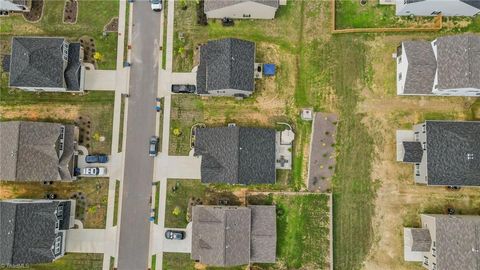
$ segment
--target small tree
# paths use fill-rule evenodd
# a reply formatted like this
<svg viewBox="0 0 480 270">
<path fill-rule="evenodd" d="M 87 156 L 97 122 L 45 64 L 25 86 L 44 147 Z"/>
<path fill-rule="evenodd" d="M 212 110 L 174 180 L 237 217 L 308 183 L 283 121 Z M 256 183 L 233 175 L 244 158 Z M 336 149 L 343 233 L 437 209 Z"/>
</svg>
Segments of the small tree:
<svg viewBox="0 0 480 270">
<path fill-rule="evenodd" d="M 95 52 L 94 56 L 94 60 L 97 61 L 102 61 L 103 59 L 103 55 L 99 52 Z"/>
<path fill-rule="evenodd" d="M 173 131 L 173 135 L 178 137 L 181 136 L 182 133 L 180 129 L 178 128 L 174 128 Z"/>
<path fill-rule="evenodd" d="M 172 212 L 172 213 L 174 216 L 178 216 L 181 212 L 181 211 L 180 207 L 176 206 Z"/>
</svg>

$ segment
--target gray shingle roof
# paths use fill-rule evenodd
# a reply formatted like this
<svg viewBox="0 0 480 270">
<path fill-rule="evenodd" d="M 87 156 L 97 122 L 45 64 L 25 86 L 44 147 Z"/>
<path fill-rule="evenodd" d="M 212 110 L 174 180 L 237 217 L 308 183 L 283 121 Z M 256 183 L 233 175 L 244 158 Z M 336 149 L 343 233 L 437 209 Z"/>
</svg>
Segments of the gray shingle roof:
<svg viewBox="0 0 480 270">
<path fill-rule="evenodd" d="M 480 9 L 480 0 L 460 0 L 460 1 L 465 3 L 469 5 L 478 9 Z"/>
<path fill-rule="evenodd" d="M 206 206 L 198 205 L 193 207 L 192 214 L 192 249 L 191 258 L 205 264 L 215 266 L 230 266 L 246 264 L 253 262 L 275 262 L 276 240 L 276 223 L 275 206 L 260 206 L 238 207 L 214 206 Z"/>
<path fill-rule="evenodd" d="M 205 12 L 207 12 L 218 9 L 234 5 L 245 2 L 254 2 L 262 4 L 268 6 L 276 8 L 280 7 L 279 6 L 279 0 L 205 0 L 204 8 Z"/>
<path fill-rule="evenodd" d="M 205 206 L 196 206 L 193 208 L 192 219 L 193 224 L 192 231 L 192 259 L 197 260 L 203 263 L 214 266 L 228 266 L 248 264 L 250 257 L 250 236 L 251 218 L 250 209 L 243 207 L 227 207 Z"/>
<path fill-rule="evenodd" d="M 430 251 L 432 240 L 431 242 L 431 237 L 430 232 L 428 229 L 420 228 L 413 228 L 409 231 L 411 231 L 412 239 L 412 248 L 411 246 L 413 252 L 426 252 Z"/>
<path fill-rule="evenodd" d="M 422 41 L 405 41 L 403 44 L 408 62 L 408 68 L 405 80 L 404 94 L 431 94 L 433 86 L 437 65 L 436 59 L 430 42 Z"/>
<path fill-rule="evenodd" d="M 195 156 L 202 155 L 201 174 L 202 182 L 211 183 L 248 184 L 271 183 L 275 183 L 276 176 L 275 167 L 275 130 L 271 129 L 236 127 L 220 127 L 216 128 L 201 128 L 196 130 L 195 147 Z"/>
<path fill-rule="evenodd" d="M 81 46 L 80 43 L 71 43 L 69 46 L 68 63 L 64 74 L 65 76 L 65 80 L 66 86 L 68 90 L 76 91 L 80 90 L 80 74 L 81 70 L 80 55 Z"/>
<path fill-rule="evenodd" d="M 434 216 L 436 221 L 436 251 L 437 269 L 451 269 L 474 270 L 480 269 L 480 261 L 478 251 L 480 248 L 480 216 L 446 215 L 428 215 L 430 216 Z"/>
<path fill-rule="evenodd" d="M 404 153 L 403 162 L 409 162 L 420 163 L 422 160 L 423 152 L 423 148 L 420 142 L 409 142 L 405 141 L 404 143 L 403 141 Z"/>
<path fill-rule="evenodd" d="M 276 257 L 276 210 L 275 206 L 262 206 L 252 205 L 248 206 L 251 210 L 251 219 L 252 223 L 251 234 L 251 255 L 250 261 L 257 263 L 275 263 Z"/>
<path fill-rule="evenodd" d="M 0 201 L 0 261 L 0 265 L 7 265 L 30 264 L 51 262 L 55 257 L 52 252 L 51 248 L 54 243 L 55 237 L 55 223 L 57 219 L 55 213 L 58 202 L 39 203 L 16 203 Z"/>
<path fill-rule="evenodd" d="M 41 181 L 72 180 L 74 157 L 74 126 L 54 123 L 13 121 L 9 122 L 0 122 L 0 179 L 5 180 L 30 181 Z M 65 127 L 65 132 L 63 149 L 63 153 L 60 155 L 59 145 L 62 125 Z"/>
<path fill-rule="evenodd" d="M 234 89 L 239 90 L 250 91 L 254 91 L 254 72 L 255 50 L 255 43 L 248 41 L 237 39 L 230 38 L 210 41 L 200 47 L 200 62 L 197 74 L 197 88 L 199 93 L 205 93 L 212 90 Z"/>
<path fill-rule="evenodd" d="M 480 186 L 480 122 L 444 121 L 426 121 L 427 149 L 427 166 L 428 184 L 432 185 L 476 186 Z"/>
<path fill-rule="evenodd" d="M 79 75 L 77 71 L 80 65 L 79 59 L 80 43 L 71 43 L 72 48 L 68 50 L 70 55 L 64 60 L 63 53 L 65 38 L 41 37 L 14 37 L 12 40 L 12 50 L 10 66 L 10 87 L 17 87 L 60 88 L 67 88 L 67 90 L 78 90 L 77 83 L 79 86 Z"/>
<path fill-rule="evenodd" d="M 480 88 L 480 36 L 470 35 L 457 35 L 453 36 L 439 37 L 437 40 L 438 77 L 438 89 L 444 89 L 467 88 Z"/>
</svg>

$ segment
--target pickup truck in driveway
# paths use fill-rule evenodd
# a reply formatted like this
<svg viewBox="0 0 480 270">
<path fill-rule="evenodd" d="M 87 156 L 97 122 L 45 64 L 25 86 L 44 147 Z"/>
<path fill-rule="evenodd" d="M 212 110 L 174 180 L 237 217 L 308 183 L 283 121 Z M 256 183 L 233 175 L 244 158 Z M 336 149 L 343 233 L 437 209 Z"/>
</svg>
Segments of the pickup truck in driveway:
<svg viewBox="0 0 480 270">
<path fill-rule="evenodd" d="M 195 93 L 196 91 L 196 87 L 195 85 L 181 84 L 173 84 L 171 87 L 171 91 L 174 93 Z"/>
</svg>

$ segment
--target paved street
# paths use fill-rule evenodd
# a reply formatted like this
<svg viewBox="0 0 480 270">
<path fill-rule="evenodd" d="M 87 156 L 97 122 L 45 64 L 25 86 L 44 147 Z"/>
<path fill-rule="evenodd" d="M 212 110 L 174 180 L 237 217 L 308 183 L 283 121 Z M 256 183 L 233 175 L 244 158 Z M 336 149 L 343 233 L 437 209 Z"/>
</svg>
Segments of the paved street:
<svg viewBox="0 0 480 270">
<path fill-rule="evenodd" d="M 148 266 L 149 255 L 150 225 L 148 220 L 150 213 L 150 198 L 153 175 L 153 158 L 148 156 L 148 139 L 155 134 L 155 125 L 156 113 L 154 109 L 157 85 L 160 38 L 160 19 L 161 14 L 152 12 L 148 1 L 136 1 L 133 10 L 133 22 L 130 79 L 129 88 L 130 97 L 128 99 L 126 144 L 125 149 L 124 173 L 122 193 L 118 258 L 118 270 L 145 270 Z"/>
</svg>

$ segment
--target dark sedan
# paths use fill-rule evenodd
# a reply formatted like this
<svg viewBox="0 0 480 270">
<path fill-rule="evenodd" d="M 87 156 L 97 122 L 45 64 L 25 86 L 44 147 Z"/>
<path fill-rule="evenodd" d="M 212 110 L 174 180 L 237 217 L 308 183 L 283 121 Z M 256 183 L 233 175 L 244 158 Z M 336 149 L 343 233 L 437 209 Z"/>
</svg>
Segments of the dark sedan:
<svg viewBox="0 0 480 270">
<path fill-rule="evenodd" d="M 173 84 L 171 88 L 171 91 L 174 93 L 195 93 L 196 91 L 196 87 L 195 85 L 181 84 Z"/>
</svg>

